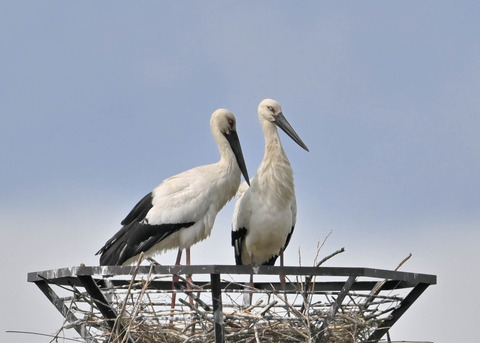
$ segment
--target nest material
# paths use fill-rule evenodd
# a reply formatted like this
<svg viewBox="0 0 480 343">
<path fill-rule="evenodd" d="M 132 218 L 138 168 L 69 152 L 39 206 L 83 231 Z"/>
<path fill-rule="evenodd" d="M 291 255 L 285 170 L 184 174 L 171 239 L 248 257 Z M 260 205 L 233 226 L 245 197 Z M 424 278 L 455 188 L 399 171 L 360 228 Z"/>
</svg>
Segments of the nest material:
<svg viewBox="0 0 480 343">
<path fill-rule="evenodd" d="M 391 295 L 373 295 L 369 292 L 359 293 L 350 292 L 333 314 L 332 310 L 337 304 L 338 292 L 318 292 L 314 291 L 315 278 L 298 278 L 292 283 L 298 291 L 292 292 L 258 290 L 246 288 L 223 292 L 222 296 L 225 336 L 226 342 L 320 342 L 324 343 L 343 342 L 347 343 L 366 342 L 370 334 L 388 317 L 390 312 L 398 306 L 401 298 Z M 151 281 L 172 276 L 156 276 L 148 275 L 138 279 L 134 274 L 128 287 L 110 287 L 104 291 L 112 307 L 118 315 L 113 331 L 88 294 L 75 289 L 73 296 L 63 299 L 70 302 L 70 309 L 80 321 L 74 324 L 82 324 L 98 342 L 142 342 L 146 343 L 209 342 L 215 342 L 215 321 L 212 309 L 211 294 L 208 282 L 201 287 L 184 279 L 182 284 L 188 286 L 192 289 L 171 290 L 167 291 L 149 288 Z M 174 292 L 178 295 L 175 307 L 171 309 L 171 299 Z M 65 323 L 59 333 L 71 328 L 71 324 Z M 253 305 L 247 305 L 251 296 Z"/>
<path fill-rule="evenodd" d="M 375 288 L 369 291 L 351 292 L 342 295 L 338 292 L 315 291 L 317 276 L 297 277 L 293 281 L 287 279 L 293 291 L 254 289 L 233 280 L 221 280 L 240 287 L 222 291 L 223 320 L 225 341 L 235 343 L 283 342 L 336 343 L 353 343 L 368 342 L 368 337 L 388 319 L 392 311 L 399 307 L 403 298 L 389 290 L 385 295 L 381 290 L 385 281 L 378 282 Z M 70 296 L 63 298 L 64 304 L 69 305 L 69 311 L 79 319 L 74 323 L 64 323 L 57 333 L 56 338 L 64 335 L 74 325 L 80 325 L 89 332 L 93 340 L 103 343 L 121 343 L 125 342 L 152 343 L 196 343 L 215 342 L 215 317 L 213 311 L 211 288 L 209 282 L 200 282 L 194 283 L 180 276 L 175 276 L 183 281 L 176 290 L 160 290 L 150 287 L 152 281 L 171 278 L 171 275 L 152 276 L 151 272 L 138 278 L 135 271 L 127 286 L 116 286 L 104 279 L 104 283 L 110 286 L 102 288 L 110 305 L 118 315 L 112 328 L 100 312 L 89 294 L 72 287 Z M 320 250 L 331 232 L 323 242 L 318 244 L 314 263 L 317 267 L 338 254 L 344 252 L 344 248 L 340 249 L 317 262 Z M 172 296 L 175 292 L 176 298 L 175 305 L 172 309 Z M 397 269 L 411 257 L 411 254 L 398 265 Z"/>
</svg>

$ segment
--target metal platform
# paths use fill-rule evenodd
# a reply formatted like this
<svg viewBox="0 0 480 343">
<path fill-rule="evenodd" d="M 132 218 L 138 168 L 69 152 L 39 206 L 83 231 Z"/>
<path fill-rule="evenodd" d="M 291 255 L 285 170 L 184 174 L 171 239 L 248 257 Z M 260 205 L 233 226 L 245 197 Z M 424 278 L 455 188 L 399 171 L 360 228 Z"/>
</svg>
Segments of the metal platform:
<svg viewBox="0 0 480 343">
<path fill-rule="evenodd" d="M 333 342 L 338 335 L 349 334 L 358 342 L 378 342 L 427 288 L 436 283 L 436 276 L 432 275 L 366 268 L 338 267 L 296 267 L 209 265 L 176 266 L 144 265 L 138 266 L 80 266 L 28 273 L 28 282 L 34 282 L 65 318 L 69 328 L 74 329 L 88 343 L 109 342 L 114 331 L 123 332 L 122 341 L 145 342 L 146 338 L 136 337 L 125 329 L 126 319 L 148 325 L 154 322 L 157 328 L 180 327 L 182 334 L 188 329 L 195 318 L 205 327 L 205 335 L 199 335 L 199 341 L 213 341 L 217 342 L 240 341 L 250 328 L 258 339 L 260 329 L 266 337 L 283 335 L 281 327 L 275 328 L 276 323 L 281 323 L 311 342 Z M 249 288 L 244 279 L 254 274 L 254 288 Z M 179 296 L 173 310 L 169 301 L 174 293 Z M 172 275 L 180 276 L 180 280 L 172 291 Z M 283 288 L 277 275 L 285 275 L 288 281 Z M 105 319 L 102 323 L 92 320 L 92 315 Z M 194 281 L 190 282 L 180 275 L 192 275 Z M 244 302 L 249 297 L 253 306 Z M 286 338 L 281 341 L 301 341 Z M 180 311 L 180 307 L 188 311 Z M 143 300 L 148 298 L 148 304 Z"/>
</svg>

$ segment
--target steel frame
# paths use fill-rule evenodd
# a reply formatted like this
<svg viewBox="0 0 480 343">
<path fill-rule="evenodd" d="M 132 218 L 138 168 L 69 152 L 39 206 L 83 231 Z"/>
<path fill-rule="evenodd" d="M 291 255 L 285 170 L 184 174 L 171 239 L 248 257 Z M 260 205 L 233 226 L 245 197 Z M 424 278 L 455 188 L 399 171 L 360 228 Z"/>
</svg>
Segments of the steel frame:
<svg viewBox="0 0 480 343">
<path fill-rule="evenodd" d="M 267 266 L 252 267 L 248 266 L 215 265 L 166 266 L 159 265 L 133 267 L 125 266 L 77 266 L 29 273 L 27 280 L 36 284 L 43 293 L 78 333 L 88 343 L 99 343 L 88 330 L 69 309 L 62 298 L 57 295 L 50 285 L 69 287 L 81 287 L 86 290 L 112 330 L 117 329 L 122 332 L 121 328 L 115 328 L 117 314 L 115 310 L 109 303 L 102 290 L 105 286 L 107 278 L 110 284 L 119 285 L 129 285 L 131 276 L 148 274 L 157 275 L 209 275 L 211 284 L 203 283 L 206 287 L 211 289 L 211 293 L 215 326 L 215 343 L 225 343 L 224 316 L 222 309 L 222 292 L 227 292 L 242 287 L 231 283 L 221 281 L 221 275 L 280 275 L 310 277 L 344 277 L 347 281 L 323 281 L 315 283 L 315 290 L 322 292 L 337 292 L 336 300 L 329 309 L 323 325 L 327 327 L 333 320 L 343 300 L 351 291 L 369 291 L 373 294 L 386 290 L 411 289 L 397 308 L 392 311 L 388 319 L 384 320 L 365 342 L 378 342 L 427 288 L 438 281 L 435 275 L 413 273 L 367 268 L 339 267 L 301 267 L 287 266 L 283 267 Z M 276 290 L 281 289 L 280 283 L 270 282 L 255 282 L 255 288 L 261 290 Z M 173 286 L 169 281 L 152 281 L 149 287 L 155 289 L 168 290 Z M 296 288 L 291 284 L 287 284 L 284 292 L 295 292 Z M 123 276 L 126 278 L 114 279 L 108 279 L 113 276 Z M 126 341 L 133 342 L 132 337 L 126 337 Z M 360 282 L 359 278 L 368 278 Z"/>
</svg>

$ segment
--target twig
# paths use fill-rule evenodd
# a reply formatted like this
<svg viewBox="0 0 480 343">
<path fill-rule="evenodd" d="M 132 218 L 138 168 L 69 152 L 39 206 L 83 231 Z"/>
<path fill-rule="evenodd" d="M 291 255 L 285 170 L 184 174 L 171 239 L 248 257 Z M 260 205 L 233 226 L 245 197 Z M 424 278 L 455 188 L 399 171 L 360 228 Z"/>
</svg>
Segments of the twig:
<svg viewBox="0 0 480 343">
<path fill-rule="evenodd" d="M 260 316 L 264 316 L 267 311 L 268 311 L 279 302 L 277 301 L 276 300 L 272 302 L 265 306 L 259 313 Z"/>
<path fill-rule="evenodd" d="M 317 245 L 317 249 L 316 254 L 314 260 L 314 264 L 315 264 L 318 258 L 320 251 L 330 236 L 332 234 L 333 230 L 330 230 L 330 231 L 326 236 L 321 244 L 318 241 Z"/>
<path fill-rule="evenodd" d="M 206 304 L 206 303 L 193 293 L 195 291 L 191 290 L 188 290 L 187 288 L 180 284 L 175 285 L 181 290 L 190 298 L 193 300 L 199 305 L 206 311 L 211 311 L 210 306 Z M 200 289 L 202 289 L 194 284 L 193 288 Z"/>
<path fill-rule="evenodd" d="M 259 299 L 261 300 L 258 300 L 255 304 L 251 305 L 244 309 L 245 312 L 249 312 L 250 311 L 256 307 L 259 307 L 263 302 L 263 300 Z"/>
<path fill-rule="evenodd" d="M 315 283 L 315 279 L 313 275 L 308 275 L 310 276 L 305 277 L 305 280 L 302 295 L 304 299 L 304 302 L 301 309 L 301 312 L 304 313 L 309 310 L 308 309 L 308 305 L 311 301 L 311 296 L 309 296 L 308 292 L 312 289 L 314 289 Z M 327 256 L 323 258 L 320 262 L 316 263 L 315 267 L 318 267 L 328 260 L 337 255 L 344 252 L 345 248 L 343 246 L 342 248 Z M 317 249 L 317 257 L 316 255 L 315 262 L 317 259 L 319 250 L 320 250 L 324 243 L 321 244 Z M 325 242 L 331 233 L 331 232 L 327 236 L 324 241 Z"/>
<path fill-rule="evenodd" d="M 384 279 L 386 280 L 379 281 L 374 287 L 370 293 L 369 296 L 361 306 L 360 308 L 362 309 L 366 309 L 371 305 L 372 305 L 375 298 L 381 291 L 385 284 L 386 284 L 388 280 Z M 396 272 L 406 261 L 412 257 L 412 253 L 409 253 L 409 255 L 401 261 L 395 269 Z"/>
<path fill-rule="evenodd" d="M 133 287 L 134 281 L 141 263 L 143 260 L 144 253 L 142 252 L 139 257 L 137 265 L 132 274 L 132 276 L 127 292 L 126 299 L 129 296 Z M 121 323 L 121 319 L 123 315 L 125 312 L 127 301 L 125 301 L 121 311 L 118 315 L 114 323 L 114 327 L 112 329 L 112 334 L 117 331 L 122 327 Z M 132 341 L 133 343 L 133 340 L 130 335 L 128 327 L 122 329 L 125 332 L 120 332 L 119 335 L 121 338 L 123 335 L 122 342 L 128 341 Z M 108 341 L 110 342 L 112 340 L 112 336 L 111 335 Z M 115 342 L 118 339 L 114 339 Z M 125 333 L 125 335 L 122 334 Z"/>
<path fill-rule="evenodd" d="M 297 282 L 288 280 L 291 286 L 287 292 L 270 288 L 250 289 L 239 287 L 228 287 L 222 293 L 225 336 L 227 342 L 249 343 L 270 342 L 294 343 L 301 342 L 318 342 L 323 335 L 325 342 L 363 342 L 379 327 L 404 298 L 386 294 L 386 290 L 379 289 L 376 295 L 351 290 L 346 300 L 338 303 L 339 309 L 327 329 L 323 324 L 330 308 L 335 303 L 339 293 L 334 291 L 315 289 L 315 276 L 297 276 Z M 198 343 L 214 341 L 214 316 L 211 309 L 211 294 L 208 285 L 202 287 L 179 276 L 182 294 L 179 305 L 175 310 L 175 326 L 170 328 L 169 323 L 171 311 L 168 298 L 172 291 L 167 284 L 167 289 L 162 289 L 163 283 L 154 283 L 163 276 L 152 275 L 155 270 L 153 263 L 145 279 L 138 274 L 138 267 L 134 269 L 130 280 L 118 283 L 112 282 L 107 288 L 111 298 L 109 302 L 114 310 L 119 314 L 117 321 L 126 324 L 121 333 L 111 330 L 99 311 L 93 304 L 87 293 L 74 290 L 74 295 L 62 299 L 71 312 L 77 314 L 78 322 L 73 323 L 83 326 L 99 342 L 119 342 L 129 334 L 135 342 L 179 343 L 183 342 Z M 256 303 L 246 308 L 241 307 L 241 294 L 255 294 Z M 346 249 L 342 248 L 319 261 L 318 251 L 314 263 L 317 267 Z M 57 335 L 51 336 L 61 341 L 61 335 L 73 324 L 64 322 L 62 328 Z M 234 281 L 228 281 L 229 285 L 245 285 Z M 316 248 L 321 249 L 329 236 L 322 242 Z M 187 296 L 194 299 L 196 303 L 190 304 Z M 369 307 L 364 309 L 365 300 L 369 301 Z M 398 265 L 397 270 L 406 262 L 407 258 Z M 185 285 L 189 285 L 193 290 L 187 290 Z"/>
<path fill-rule="evenodd" d="M 255 339 L 257 343 L 261 343 L 260 340 L 259 336 L 258 335 L 258 330 L 256 325 L 253 326 L 254 330 Z"/>
<path fill-rule="evenodd" d="M 47 337 L 55 339 L 58 339 L 58 336 L 49 334 L 40 333 L 25 331 L 21 331 L 9 330 L 4 332 L 9 333 L 20 334 L 33 335 Z M 73 339 L 73 338 L 62 337 L 62 340 L 66 340 L 76 342 L 84 342 L 84 340 Z"/>
<path fill-rule="evenodd" d="M 339 254 L 344 252 L 345 250 L 345 248 L 343 246 L 342 248 L 329 255 L 325 257 L 319 262 L 316 265 L 316 267 L 318 267 L 331 258 Z"/>
<path fill-rule="evenodd" d="M 139 306 L 143 297 L 144 294 L 147 289 L 151 279 L 151 275 L 153 267 L 153 264 L 151 264 L 148 275 L 147 274 L 147 279 L 144 284 L 139 295 L 134 308 L 129 325 L 130 326 L 133 322 L 134 321 L 139 310 Z M 137 265 L 137 271 L 141 262 L 142 254 Z M 133 277 L 132 280 L 133 282 Z"/>
<path fill-rule="evenodd" d="M 377 295 L 386 283 L 387 281 L 386 279 L 377 283 L 371 292 L 370 295 Z M 412 257 L 412 255 L 410 252 L 409 255 L 401 261 L 397 267 L 395 269 L 396 272 L 406 261 Z"/>
<path fill-rule="evenodd" d="M 399 265 L 395 268 L 395 271 L 399 271 L 397 270 L 407 261 L 412 257 L 412 255 L 410 252 L 409 255 L 401 261 Z"/>
</svg>

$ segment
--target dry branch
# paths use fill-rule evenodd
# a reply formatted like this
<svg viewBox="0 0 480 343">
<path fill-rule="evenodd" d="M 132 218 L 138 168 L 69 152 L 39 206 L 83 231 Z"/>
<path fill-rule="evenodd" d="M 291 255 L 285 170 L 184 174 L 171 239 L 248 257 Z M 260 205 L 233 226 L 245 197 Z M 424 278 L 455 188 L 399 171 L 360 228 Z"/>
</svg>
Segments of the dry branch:
<svg viewBox="0 0 480 343">
<path fill-rule="evenodd" d="M 381 294 L 382 286 L 376 294 L 350 291 L 346 297 L 337 303 L 339 292 L 315 290 L 315 276 L 298 277 L 295 282 L 289 282 L 297 291 L 290 291 L 242 288 L 223 291 L 223 307 L 226 342 L 252 343 L 265 342 L 307 342 L 330 343 L 336 342 L 355 343 L 365 341 L 370 335 L 390 314 L 398 305 L 403 298 L 396 295 Z M 118 314 L 117 324 L 125 331 L 111 330 L 107 323 L 88 294 L 73 287 L 73 295 L 63 298 L 69 308 L 79 319 L 78 325 L 84 325 L 98 343 L 116 342 L 120 343 L 130 337 L 135 342 L 150 343 L 213 342 L 215 338 L 214 331 L 215 322 L 209 283 L 201 282 L 197 284 L 179 276 L 178 288 L 174 290 L 152 289 L 151 284 L 160 277 L 150 273 L 141 276 L 137 275 L 138 264 L 127 286 L 116 286 L 111 282 L 103 282 L 109 286 L 103 290 L 107 295 L 111 306 Z M 314 264 L 319 266 L 329 259 L 344 251 L 343 247 Z M 55 337 L 59 337 L 73 325 L 65 321 Z M 244 294 L 253 295 L 253 305 L 244 306 L 243 299 Z M 177 293 L 177 302 L 173 310 L 169 307 L 173 292 Z M 338 307 L 338 311 L 326 320 L 334 303 Z M 231 285 L 244 285 L 230 280 Z"/>
</svg>

